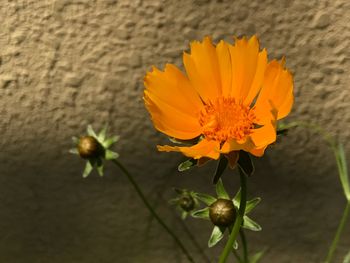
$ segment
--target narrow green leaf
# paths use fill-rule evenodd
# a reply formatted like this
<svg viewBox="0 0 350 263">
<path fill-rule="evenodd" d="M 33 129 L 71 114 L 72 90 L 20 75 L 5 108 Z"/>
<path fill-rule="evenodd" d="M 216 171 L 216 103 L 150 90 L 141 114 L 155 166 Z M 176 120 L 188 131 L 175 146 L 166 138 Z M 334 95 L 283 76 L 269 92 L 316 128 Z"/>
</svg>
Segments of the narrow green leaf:
<svg viewBox="0 0 350 263">
<path fill-rule="evenodd" d="M 192 158 L 190 159 L 185 161 L 181 163 L 178 167 L 178 171 L 181 172 L 188 170 L 194 166 L 195 164 L 196 166 L 197 160 Z"/>
<path fill-rule="evenodd" d="M 204 203 L 209 206 L 214 203 L 217 199 L 214 197 L 206 194 L 198 193 L 194 193 L 194 196 L 198 199 Z"/>
<path fill-rule="evenodd" d="M 241 189 L 239 189 L 235 196 L 232 200 L 235 206 L 238 208 L 240 204 L 241 196 Z"/>
<path fill-rule="evenodd" d="M 192 212 L 191 215 L 192 217 L 197 218 L 205 219 L 209 219 L 209 208 L 208 207 Z"/>
<path fill-rule="evenodd" d="M 343 263 L 350 263 L 350 250 L 346 255 L 344 259 Z"/>
<path fill-rule="evenodd" d="M 216 184 L 221 177 L 226 168 L 228 163 L 228 159 L 223 155 L 221 155 L 213 178 L 213 184 Z"/>
<path fill-rule="evenodd" d="M 230 198 L 224 187 L 222 179 L 220 178 L 217 183 L 216 186 L 216 191 L 218 198 L 220 198 L 230 200 Z"/>
<path fill-rule="evenodd" d="M 247 214 L 253 210 L 261 201 L 261 198 L 259 197 L 257 197 L 253 199 L 246 202 L 246 207 L 245 214 Z"/>
<path fill-rule="evenodd" d="M 222 228 L 218 227 L 219 226 L 214 226 L 211 236 L 208 242 L 208 247 L 210 248 L 214 246 L 222 239 L 224 235 L 224 230 L 226 229 Z"/>
<path fill-rule="evenodd" d="M 251 257 L 250 256 L 249 263 L 258 263 L 263 256 L 265 254 L 266 250 L 261 250 L 263 251 L 260 251 L 256 253 Z"/>
<path fill-rule="evenodd" d="M 244 216 L 243 228 L 248 229 L 252 231 L 261 231 L 262 229 L 260 225 L 256 222 L 248 217 L 249 216 Z"/>
<path fill-rule="evenodd" d="M 93 162 L 89 161 L 87 161 L 86 164 L 83 174 L 83 178 L 85 178 L 90 174 L 93 169 L 93 164 L 94 166 Z"/>
<path fill-rule="evenodd" d="M 251 159 L 249 153 L 246 152 L 241 150 L 239 154 L 239 158 L 238 163 L 239 166 L 245 174 L 245 175 L 250 176 L 254 173 L 254 167 Z"/>
<path fill-rule="evenodd" d="M 337 153 L 339 164 L 338 163 L 339 169 L 339 174 L 341 183 L 347 200 L 350 201 L 350 194 L 349 179 L 347 167 L 347 163 L 343 146 L 340 142 L 337 148 Z"/>
<path fill-rule="evenodd" d="M 233 249 L 236 250 L 239 248 L 238 243 L 235 239 L 235 241 L 233 245 Z"/>
<path fill-rule="evenodd" d="M 96 138 L 98 137 L 94 131 L 91 125 L 88 125 L 87 128 L 87 134 L 90 136 L 92 136 Z"/>
<path fill-rule="evenodd" d="M 108 150 L 106 150 L 105 155 L 105 159 L 108 160 L 113 160 L 118 158 L 119 156 L 119 154 L 115 152 Z"/>
</svg>

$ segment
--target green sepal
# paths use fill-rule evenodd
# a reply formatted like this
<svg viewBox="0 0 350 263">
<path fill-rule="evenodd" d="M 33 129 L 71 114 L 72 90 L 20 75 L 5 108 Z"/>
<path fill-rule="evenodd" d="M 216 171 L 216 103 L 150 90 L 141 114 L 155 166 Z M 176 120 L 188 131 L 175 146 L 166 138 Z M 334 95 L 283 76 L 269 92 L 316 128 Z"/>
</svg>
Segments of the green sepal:
<svg viewBox="0 0 350 263">
<path fill-rule="evenodd" d="M 198 143 L 199 137 L 193 139 L 187 140 L 182 140 L 171 137 L 168 137 L 169 141 L 176 144 L 185 145 L 189 146 L 194 145 Z"/>
<path fill-rule="evenodd" d="M 265 250 L 266 249 L 262 250 L 254 254 L 253 256 L 249 257 L 249 263 L 258 263 L 265 253 L 267 251 Z"/>
<path fill-rule="evenodd" d="M 78 155 L 79 153 L 79 152 L 77 148 L 73 148 L 69 150 L 69 153 Z"/>
<path fill-rule="evenodd" d="M 249 216 L 244 216 L 243 218 L 244 222 L 243 220 L 243 225 L 242 227 L 249 230 L 254 231 L 261 231 L 262 229 L 260 225 L 256 222 L 248 217 Z"/>
<path fill-rule="evenodd" d="M 225 228 L 220 227 L 216 226 L 214 226 L 212 233 L 208 241 L 208 247 L 210 248 L 214 246 L 223 238 L 224 234 Z"/>
<path fill-rule="evenodd" d="M 105 125 L 99 133 L 98 136 L 98 140 L 101 142 L 105 140 L 108 127 L 108 125 Z"/>
<path fill-rule="evenodd" d="M 250 200 L 246 202 L 246 205 L 245 214 L 247 214 L 253 210 L 261 201 L 261 198 L 260 197 L 256 197 L 256 198 Z"/>
<path fill-rule="evenodd" d="M 111 145 L 115 143 L 119 140 L 120 136 L 113 136 L 109 138 L 108 138 L 102 142 L 102 146 L 106 149 L 110 147 Z"/>
<path fill-rule="evenodd" d="M 232 200 L 235 206 L 235 207 L 239 208 L 241 197 L 241 187 L 237 192 L 233 199 Z"/>
<path fill-rule="evenodd" d="M 238 163 L 239 166 L 246 176 L 251 176 L 254 172 L 254 166 L 250 157 L 249 153 L 246 152 L 241 150 L 239 154 L 239 158 Z"/>
<path fill-rule="evenodd" d="M 181 214 L 181 219 L 184 220 L 185 220 L 188 214 L 188 212 L 184 211 L 182 211 Z"/>
<path fill-rule="evenodd" d="M 102 159 L 98 158 L 97 161 L 97 166 L 96 164 L 97 171 L 100 176 L 103 176 L 104 173 L 103 170 L 104 165 L 103 164 Z"/>
<path fill-rule="evenodd" d="M 350 251 L 349 251 L 344 258 L 343 263 L 350 263 Z"/>
<path fill-rule="evenodd" d="M 94 131 L 91 125 L 88 125 L 87 128 L 87 134 L 90 136 L 94 136 L 92 137 L 98 138 L 98 137 Z"/>
<path fill-rule="evenodd" d="M 106 150 L 105 155 L 105 159 L 108 160 L 113 160 L 118 158 L 119 156 L 119 154 L 115 152 L 108 150 Z"/>
<path fill-rule="evenodd" d="M 239 243 L 235 240 L 233 244 L 233 249 L 236 250 L 239 248 L 238 244 Z"/>
<path fill-rule="evenodd" d="M 230 198 L 224 187 L 222 179 L 220 178 L 217 183 L 216 186 L 216 191 L 218 198 L 230 200 Z"/>
<path fill-rule="evenodd" d="M 192 158 L 190 159 L 189 159 L 179 164 L 178 169 L 179 172 L 182 172 L 188 170 L 197 164 L 197 160 Z"/>
<path fill-rule="evenodd" d="M 221 155 L 215 172 L 214 175 L 213 180 L 213 184 L 217 184 L 218 181 L 221 177 L 226 168 L 228 163 L 228 159 L 223 155 Z"/>
<path fill-rule="evenodd" d="M 94 164 L 94 160 L 88 160 L 86 163 L 85 168 L 83 172 L 83 178 L 85 178 L 90 174 L 93 169 Z"/>
<path fill-rule="evenodd" d="M 208 207 L 198 210 L 192 212 L 191 215 L 192 217 L 197 218 L 205 219 L 209 219 L 209 207 Z"/>
<path fill-rule="evenodd" d="M 195 197 L 204 203 L 209 206 L 214 203 L 217 199 L 214 197 L 206 194 L 198 193 L 193 193 Z"/>
</svg>

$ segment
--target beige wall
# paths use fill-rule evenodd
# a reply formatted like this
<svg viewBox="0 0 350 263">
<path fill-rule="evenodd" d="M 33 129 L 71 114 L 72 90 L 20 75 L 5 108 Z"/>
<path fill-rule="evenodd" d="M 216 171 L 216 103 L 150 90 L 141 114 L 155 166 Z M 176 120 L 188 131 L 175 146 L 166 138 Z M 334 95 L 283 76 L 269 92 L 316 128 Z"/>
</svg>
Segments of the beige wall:
<svg viewBox="0 0 350 263">
<path fill-rule="evenodd" d="M 153 201 L 157 199 L 158 208 L 185 240 L 186 238 L 166 202 L 172 195 L 171 187 L 176 186 L 209 192 L 213 164 L 189 174 L 178 175 L 175 168 L 181 159 L 181 155 L 156 153 L 155 145 L 167 140 L 154 130 L 142 102 L 142 78 L 151 65 L 162 67 L 168 62 L 180 65 L 182 50 L 188 50 L 190 41 L 210 34 L 215 40 L 222 39 L 230 40 L 232 35 L 259 35 L 262 46 L 267 48 L 271 59 L 286 55 L 288 67 L 294 72 L 296 101 L 290 120 L 299 119 L 319 123 L 342 140 L 349 156 L 350 90 L 350 2 L 346 0 L 323 1 L 307 0 L 260 1 L 198 0 L 191 1 L 131 0 L 1 0 L 0 9 L 0 213 L 0 261 L 8 263 L 17 262 L 92 262 L 186 262 L 174 244 L 150 218 L 121 173 L 111 165 L 107 166 L 106 176 L 101 179 L 95 174 L 83 180 L 80 175 L 84 162 L 66 153 L 70 146 L 70 137 L 82 133 L 88 122 L 99 128 L 108 121 L 113 133 L 121 134 L 122 138 L 116 149 Z M 255 217 L 263 227 L 263 232 L 248 234 L 252 250 L 270 248 L 263 262 L 300 263 L 320 262 L 335 231 L 345 201 L 338 181 L 332 154 L 318 136 L 298 128 L 256 162 L 257 172 L 249 181 L 249 194 L 263 196 L 263 204 L 255 211 Z M 189 220 L 188 225 L 196 231 L 204 247 L 211 230 L 207 223 Z M 349 223 L 338 253 L 342 255 L 350 246 Z M 227 173 L 224 178 L 233 191 L 237 186 L 237 175 Z M 220 249 L 208 250 L 214 260 Z"/>
</svg>

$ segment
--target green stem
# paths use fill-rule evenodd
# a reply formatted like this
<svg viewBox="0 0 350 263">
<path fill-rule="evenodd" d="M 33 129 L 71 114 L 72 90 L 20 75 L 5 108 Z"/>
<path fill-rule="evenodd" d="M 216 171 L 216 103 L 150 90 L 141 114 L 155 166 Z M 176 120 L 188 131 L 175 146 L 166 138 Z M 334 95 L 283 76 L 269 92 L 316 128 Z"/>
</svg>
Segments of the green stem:
<svg viewBox="0 0 350 263">
<path fill-rule="evenodd" d="M 248 250 L 247 243 L 244 231 L 241 227 L 240 231 L 240 235 L 242 243 L 243 249 L 243 255 L 244 263 L 249 263 L 248 254 Z"/>
<path fill-rule="evenodd" d="M 341 235 L 344 229 L 345 225 L 346 222 L 349 215 L 350 207 L 350 202 L 347 202 L 347 204 L 344 210 L 341 220 L 339 224 L 334 238 L 330 247 L 326 258 L 325 263 L 331 263 L 335 251 Z"/>
<path fill-rule="evenodd" d="M 245 213 L 246 203 L 246 192 L 247 194 L 246 185 L 246 177 L 244 173 L 239 166 L 238 168 L 240 176 L 241 186 L 241 197 L 240 204 L 237 217 L 235 221 L 234 225 L 229 238 L 222 253 L 221 254 L 219 259 L 219 263 L 225 263 L 227 259 L 230 252 L 232 251 L 233 245 L 236 239 L 240 229 L 243 221 L 243 217 Z"/>
<path fill-rule="evenodd" d="M 158 222 L 165 230 L 174 240 L 175 242 L 186 256 L 189 261 L 193 263 L 195 262 L 194 260 L 185 247 L 179 239 L 175 234 L 166 224 L 158 215 L 154 209 L 152 207 L 145 196 L 136 182 L 128 171 L 121 163 L 116 160 L 113 160 L 113 163 L 117 165 L 127 177 L 129 181 L 132 185 L 143 202 L 150 212 Z"/>
</svg>

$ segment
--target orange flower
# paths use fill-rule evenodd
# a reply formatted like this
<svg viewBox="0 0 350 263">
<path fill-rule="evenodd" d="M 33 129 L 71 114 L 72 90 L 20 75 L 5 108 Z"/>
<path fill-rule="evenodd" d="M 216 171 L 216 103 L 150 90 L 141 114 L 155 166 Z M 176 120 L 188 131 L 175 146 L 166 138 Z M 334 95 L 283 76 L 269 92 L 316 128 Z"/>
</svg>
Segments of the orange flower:
<svg viewBox="0 0 350 263">
<path fill-rule="evenodd" d="M 195 41 L 191 42 L 191 54 L 184 53 L 183 60 L 187 76 L 182 73 L 177 67 L 171 64 L 167 64 L 163 72 L 154 67 L 152 71 L 147 73 L 144 79 L 145 88 L 144 97 L 145 104 L 152 117 L 155 128 L 169 136 L 181 140 L 199 139 L 195 145 L 186 147 L 172 146 L 158 146 L 159 151 L 178 151 L 189 157 L 197 159 L 204 157 L 218 159 L 221 153 L 226 154 L 242 150 L 257 156 L 262 156 L 267 146 L 276 141 L 276 121 L 283 118 L 289 114 L 293 103 L 293 79 L 291 74 L 284 66 L 284 59 L 280 62 L 273 60 L 268 63 L 266 50 L 259 51 L 258 37 L 254 36 L 247 40 L 246 38 L 236 39 L 234 46 L 221 40 L 215 47 L 208 36 L 201 42 Z"/>
</svg>

